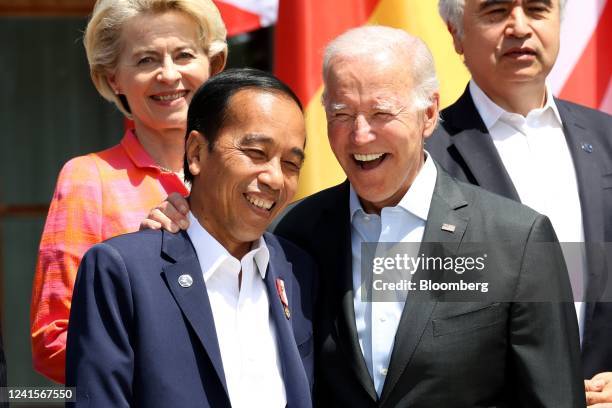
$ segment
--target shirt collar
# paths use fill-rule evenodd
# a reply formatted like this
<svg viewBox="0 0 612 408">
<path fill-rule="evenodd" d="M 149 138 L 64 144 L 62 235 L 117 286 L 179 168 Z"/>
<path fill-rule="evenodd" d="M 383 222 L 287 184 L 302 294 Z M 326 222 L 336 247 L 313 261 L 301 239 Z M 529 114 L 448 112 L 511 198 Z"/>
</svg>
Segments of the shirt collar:
<svg viewBox="0 0 612 408">
<path fill-rule="evenodd" d="M 469 89 L 476 108 L 482 119 L 487 129 L 491 129 L 506 111 L 491 100 L 477 84 L 472 78 L 469 83 Z M 541 108 L 533 110 L 532 112 L 539 111 L 544 112 L 548 109 L 552 109 L 556 119 L 560 125 L 562 123 L 561 118 L 552 93 L 550 88 L 547 83 L 546 88 L 546 104 Z"/>
<path fill-rule="evenodd" d="M 127 129 L 120 143 L 127 154 L 135 165 L 140 168 L 153 168 L 161 171 L 161 170 L 154 160 L 146 151 L 137 138 L 133 129 Z"/>
<path fill-rule="evenodd" d="M 240 261 L 234 257 L 202 226 L 191 211 L 188 215 L 190 223 L 187 232 L 194 246 L 203 274 L 206 283 L 221 265 L 226 263 L 233 264 L 232 267 L 236 267 L 240 269 L 241 262 L 247 262 L 253 258 L 262 279 L 265 279 L 270 256 L 268 249 L 263 236 L 253 242 L 251 249 Z"/>
<path fill-rule="evenodd" d="M 435 165 L 429 154 L 425 152 L 426 159 L 423 166 L 420 170 L 412 184 L 409 188 L 396 207 L 402 208 L 426 222 L 437 177 L 437 170 Z M 349 208 L 351 223 L 357 211 L 365 212 L 352 185 L 351 184 L 349 196 Z"/>
<path fill-rule="evenodd" d="M 162 178 L 166 178 L 172 187 L 176 191 L 185 196 L 189 195 L 190 184 L 185 182 L 183 178 L 175 173 L 161 169 L 157 163 L 153 159 L 146 151 L 137 138 L 133 129 L 127 129 L 120 143 L 121 146 L 135 167 L 141 169 L 150 169 L 155 170 L 158 174 L 154 175 Z"/>
</svg>

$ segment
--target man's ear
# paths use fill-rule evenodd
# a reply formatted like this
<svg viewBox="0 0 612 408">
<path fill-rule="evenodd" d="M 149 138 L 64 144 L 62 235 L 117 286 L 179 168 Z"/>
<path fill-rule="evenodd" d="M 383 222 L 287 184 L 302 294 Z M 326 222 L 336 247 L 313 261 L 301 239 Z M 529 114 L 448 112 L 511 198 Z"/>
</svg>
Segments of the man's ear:
<svg viewBox="0 0 612 408">
<path fill-rule="evenodd" d="M 226 54 L 221 52 L 216 54 L 210 58 L 210 76 L 216 75 L 217 74 L 221 72 L 224 68 L 226 64 L 227 60 Z"/>
<path fill-rule="evenodd" d="M 192 175 L 198 175 L 202 168 L 203 162 L 208 151 L 208 142 L 204 136 L 199 132 L 195 130 L 192 130 L 189 135 L 186 142 L 186 152 L 185 152 L 189 170 Z"/>
<path fill-rule="evenodd" d="M 423 131 L 423 137 L 426 138 L 430 136 L 434 131 L 436 127 L 439 117 L 439 92 L 434 92 L 431 97 L 431 105 L 423 111 L 424 126 Z"/>
<path fill-rule="evenodd" d="M 454 26 L 449 23 L 448 22 L 447 27 L 447 28 L 452 37 L 455 51 L 460 55 L 463 55 L 463 48 L 462 39 L 459 34 L 457 30 Z"/>
</svg>

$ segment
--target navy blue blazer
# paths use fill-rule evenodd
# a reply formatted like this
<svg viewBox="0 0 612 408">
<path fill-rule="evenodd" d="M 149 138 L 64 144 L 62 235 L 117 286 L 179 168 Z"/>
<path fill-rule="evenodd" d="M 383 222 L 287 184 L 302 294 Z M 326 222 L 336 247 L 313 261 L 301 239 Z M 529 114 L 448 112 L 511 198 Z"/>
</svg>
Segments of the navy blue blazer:
<svg viewBox="0 0 612 408">
<path fill-rule="evenodd" d="M 576 172 L 586 242 L 589 243 L 587 258 L 589 278 L 582 347 L 583 373 L 584 378 L 591 378 L 594 374 L 604 371 L 612 371 L 612 302 L 612 280 L 610 274 L 612 262 L 609 246 L 612 241 L 612 116 L 602 112 L 559 99 L 555 99 L 564 127 L 564 132 Z M 426 140 L 426 148 L 438 163 L 455 178 L 478 186 L 516 201 L 521 200 L 504 166 L 485 125 L 476 108 L 468 88 L 462 96 L 453 104 L 441 112 L 442 121 L 435 134 Z M 603 250 L 598 249 L 603 243 L 608 243 Z"/>
<path fill-rule="evenodd" d="M 84 256 L 75 282 L 67 340 L 67 386 L 76 386 L 76 403 L 67 406 L 110 407 L 161 407 L 231 407 L 211 308 L 201 269 L 193 246 L 185 231 L 177 234 L 148 230 L 120 236 L 94 246 Z M 270 314 L 275 324 L 288 407 L 308 408 L 312 406 L 311 392 L 313 380 L 312 299 L 315 266 L 311 258 L 289 242 L 268 233 L 263 235 L 270 252 L 270 260 L 265 280 L 270 302 Z M 284 280 L 291 318 L 286 317 L 275 283 L 278 277 Z M 194 283 L 188 287 L 179 286 L 178 276 L 190 274 Z"/>
</svg>

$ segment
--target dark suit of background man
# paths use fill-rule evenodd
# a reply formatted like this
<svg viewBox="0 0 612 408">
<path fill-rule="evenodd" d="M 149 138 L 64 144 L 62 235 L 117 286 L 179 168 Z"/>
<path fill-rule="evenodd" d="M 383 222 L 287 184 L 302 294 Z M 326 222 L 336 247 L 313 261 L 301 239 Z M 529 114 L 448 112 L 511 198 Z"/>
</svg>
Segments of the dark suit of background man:
<svg viewBox="0 0 612 408">
<path fill-rule="evenodd" d="M 193 96 L 188 115 L 185 174 L 192 183 L 190 229 L 177 234 L 149 230 L 117 237 L 95 246 L 84 255 L 76 281 L 67 339 L 67 385 L 76 386 L 77 406 L 98 407 L 239 407 L 310 407 L 313 364 L 313 347 L 311 323 L 314 263 L 310 257 L 293 245 L 264 231 L 273 219 L 294 196 L 304 155 L 305 129 L 300 103 L 290 89 L 269 74 L 254 70 L 229 70 L 212 78 Z"/>
<path fill-rule="evenodd" d="M 445 251 L 421 245 L 424 255 L 465 256 L 470 243 L 490 242 L 503 260 L 493 260 L 486 279 L 506 299 L 517 299 L 548 288 L 558 297 L 571 299 L 571 290 L 559 246 L 541 247 L 540 242 L 557 242 L 549 219 L 519 204 L 450 178 L 423 150 L 423 142 L 435 129 L 438 113 L 438 87 L 431 54 L 422 41 L 400 30 L 370 26 L 352 30 L 335 39 L 326 49 L 324 67 L 324 97 L 330 145 L 349 180 L 303 200 L 282 219 L 275 231 L 307 250 L 318 262 L 320 281 L 315 334 L 316 351 L 315 396 L 316 406 L 331 407 L 585 407 L 580 369 L 577 320 L 571 302 L 443 302 L 437 293 L 409 292 L 406 302 L 363 302 L 360 293 L 360 247 L 362 242 L 443 242 Z"/>
<path fill-rule="evenodd" d="M 558 54 L 560 23 L 563 1 L 502 1 L 466 0 L 463 9 L 456 0 L 441 0 L 440 11 L 452 35 L 456 51 L 464 57 L 465 63 L 472 75 L 469 85 L 459 100 L 442 112 L 442 127 L 427 143 L 428 152 L 453 176 L 525 204 L 549 216 L 560 241 L 600 243 L 612 240 L 612 118 L 607 114 L 554 98 L 545 82 Z M 581 329 L 583 370 L 584 379 L 594 379 L 586 382 L 588 404 L 612 401 L 612 303 L 578 302 L 576 307 Z M 610 278 L 601 264 L 603 257 L 594 246 L 588 247 L 583 258 L 567 260 L 574 276 L 586 274 L 585 291 L 578 293 L 581 299 L 598 299 L 598 292 Z"/>
</svg>

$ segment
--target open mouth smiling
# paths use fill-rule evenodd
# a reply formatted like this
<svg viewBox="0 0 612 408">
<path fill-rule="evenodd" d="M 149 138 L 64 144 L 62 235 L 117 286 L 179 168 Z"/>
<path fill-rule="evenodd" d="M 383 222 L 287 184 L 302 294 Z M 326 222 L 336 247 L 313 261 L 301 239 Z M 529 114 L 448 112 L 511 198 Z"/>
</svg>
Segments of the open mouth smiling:
<svg viewBox="0 0 612 408">
<path fill-rule="evenodd" d="M 277 202 L 270 200 L 244 193 L 244 196 L 249 203 L 259 211 L 263 211 L 270 212 Z"/>
<path fill-rule="evenodd" d="M 353 159 L 358 166 L 365 170 L 373 169 L 377 167 L 384 161 L 387 156 L 387 153 L 371 153 L 367 154 L 353 154 Z"/>
<path fill-rule="evenodd" d="M 189 91 L 185 90 L 181 90 L 183 91 L 179 91 L 171 93 L 167 93 L 152 95 L 150 96 L 153 100 L 161 102 L 170 102 L 181 98 L 185 98 Z"/>
</svg>

